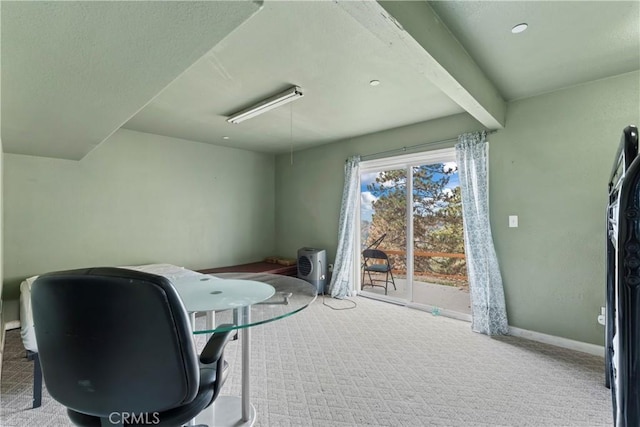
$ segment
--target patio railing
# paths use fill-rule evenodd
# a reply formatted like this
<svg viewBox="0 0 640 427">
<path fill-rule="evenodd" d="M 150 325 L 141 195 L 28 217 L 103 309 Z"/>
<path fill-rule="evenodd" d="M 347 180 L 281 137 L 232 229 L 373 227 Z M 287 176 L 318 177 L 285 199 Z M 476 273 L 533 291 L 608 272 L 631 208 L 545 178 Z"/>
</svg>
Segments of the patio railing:
<svg viewBox="0 0 640 427">
<path fill-rule="evenodd" d="M 455 258 L 466 259 L 465 253 L 452 253 L 434 252 L 414 251 L 414 257 L 425 257 L 429 258 L 433 257 L 446 258 Z M 453 279 L 460 280 L 466 280 L 468 279 L 466 275 L 451 275 L 439 273 L 429 272 L 418 272 L 414 271 L 415 276 L 420 274 L 433 276 L 437 277 Z M 406 255 L 406 251 L 399 250 L 385 249 L 381 249 L 386 253 L 390 255 Z M 396 270 L 392 270 L 394 274 L 406 274 L 406 270 Z"/>
</svg>

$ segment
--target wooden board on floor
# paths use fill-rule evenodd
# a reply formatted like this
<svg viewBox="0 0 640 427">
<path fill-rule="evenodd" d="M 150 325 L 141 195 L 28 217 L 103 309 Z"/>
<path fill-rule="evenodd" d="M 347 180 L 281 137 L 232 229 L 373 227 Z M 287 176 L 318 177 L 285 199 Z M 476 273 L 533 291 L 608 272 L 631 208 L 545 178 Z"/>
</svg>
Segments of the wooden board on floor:
<svg viewBox="0 0 640 427">
<path fill-rule="evenodd" d="M 205 274 L 228 273 L 236 272 L 247 273 L 264 273 L 277 274 L 289 276 L 297 276 L 297 265 L 287 266 L 278 264 L 263 262 L 255 262 L 251 263 L 231 266 L 213 268 L 201 270 L 198 270 L 199 273 Z"/>
</svg>

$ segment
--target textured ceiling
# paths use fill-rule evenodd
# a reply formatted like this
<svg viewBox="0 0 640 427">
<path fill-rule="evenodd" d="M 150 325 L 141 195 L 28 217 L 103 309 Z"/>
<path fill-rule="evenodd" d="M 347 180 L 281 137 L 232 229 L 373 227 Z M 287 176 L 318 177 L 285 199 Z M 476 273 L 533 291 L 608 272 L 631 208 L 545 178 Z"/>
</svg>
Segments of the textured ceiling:
<svg viewBox="0 0 640 427">
<path fill-rule="evenodd" d="M 75 159 L 80 159 L 109 136 L 181 73 L 234 29 L 259 9 L 260 5 L 252 2 L 3 2 L 1 6 L 2 66 L 2 139 L 5 152 Z"/>
<path fill-rule="evenodd" d="M 499 2 L 449 1 L 443 2 L 305 1 L 295 2 L 266 0 L 260 10 L 261 2 L 246 1 L 162 2 L 1 2 L 2 34 L 2 139 L 5 152 L 74 159 L 79 159 L 121 127 L 207 143 L 268 152 L 280 152 L 303 148 L 466 111 L 487 128 L 500 128 L 504 123 L 505 102 L 639 69 L 640 65 L 640 2 L 546 1 Z M 305 94 L 300 100 L 235 126 L 226 122 L 226 116 L 292 85 L 301 86 Z M 530 29 L 519 35 L 510 34 L 511 26 L 528 21 Z M 368 84 L 374 78 L 382 83 L 375 88 Z"/>
<path fill-rule="evenodd" d="M 417 71 L 407 66 L 394 48 L 361 26 L 334 1 L 318 2 L 266 2 L 262 11 L 218 45 L 207 55 L 179 78 L 125 125 L 129 129 L 254 150 L 280 152 L 288 150 L 294 140 L 296 149 L 462 112 L 460 107 Z M 226 122 L 228 115 L 293 85 L 303 88 L 304 98 L 237 125 Z M 368 84 L 374 78 L 382 83 L 375 88 Z"/>
<path fill-rule="evenodd" d="M 432 7 L 506 99 L 510 100 L 527 97 L 586 82 L 640 69 L 640 1 L 484 1 L 478 2 L 456 1 L 431 1 Z M 528 30 L 519 34 L 511 34 L 510 29 L 515 25 L 524 22 L 529 24 Z"/>
</svg>

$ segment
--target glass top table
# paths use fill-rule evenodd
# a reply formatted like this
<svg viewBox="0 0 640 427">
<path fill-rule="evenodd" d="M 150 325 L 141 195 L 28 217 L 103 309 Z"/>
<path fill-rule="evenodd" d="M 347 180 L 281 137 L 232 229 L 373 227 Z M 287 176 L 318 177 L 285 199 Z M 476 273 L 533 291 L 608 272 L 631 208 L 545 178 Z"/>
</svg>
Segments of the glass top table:
<svg viewBox="0 0 640 427">
<path fill-rule="evenodd" d="M 218 426 L 252 426 L 256 418 L 255 408 L 250 403 L 250 327 L 285 318 L 299 312 L 309 306 L 317 298 L 317 288 L 310 283 L 294 277 L 263 273 L 219 273 L 214 276 L 188 275 L 181 277 L 170 277 L 192 319 L 193 334 L 208 334 L 237 329 L 241 329 L 242 357 L 242 395 L 240 399 L 230 396 L 219 396 L 211 407 L 212 414 L 203 411 L 193 422 Z M 204 327 L 194 319 L 197 312 L 207 312 L 207 321 Z M 215 323 L 212 317 L 215 312 Z"/>
<path fill-rule="evenodd" d="M 206 334 L 255 326 L 290 316 L 304 309 L 315 300 L 317 295 L 315 286 L 295 277 L 261 273 L 220 273 L 213 276 L 198 276 L 172 279 L 174 286 L 180 295 L 187 310 L 192 313 L 215 311 L 215 325 L 193 325 L 193 334 Z M 239 309 L 247 307 L 249 311 L 246 316 L 238 316 Z"/>
</svg>

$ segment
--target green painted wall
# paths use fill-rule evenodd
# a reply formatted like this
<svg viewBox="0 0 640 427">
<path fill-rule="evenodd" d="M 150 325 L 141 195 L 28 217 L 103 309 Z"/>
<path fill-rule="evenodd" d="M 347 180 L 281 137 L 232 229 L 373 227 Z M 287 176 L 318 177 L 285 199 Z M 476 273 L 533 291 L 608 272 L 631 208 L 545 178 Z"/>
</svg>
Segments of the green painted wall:
<svg viewBox="0 0 640 427">
<path fill-rule="evenodd" d="M 580 341 L 603 345 L 604 328 L 596 323 L 600 307 L 604 305 L 605 285 L 605 210 L 607 203 L 607 184 L 622 131 L 625 126 L 640 123 L 640 74 L 636 72 L 510 103 L 507 112 L 507 127 L 491 137 L 490 154 L 491 211 L 494 238 L 505 284 L 510 325 Z M 519 215 L 519 228 L 508 228 L 508 215 Z"/>
<path fill-rule="evenodd" d="M 296 258 L 298 248 L 305 246 L 323 248 L 327 250 L 328 262 L 334 263 L 337 240 L 338 220 L 344 180 L 344 162 L 348 156 L 356 154 L 364 155 L 412 145 L 455 137 L 460 133 L 481 129 L 481 125 L 467 113 L 441 119 L 403 127 L 370 135 L 342 141 L 294 153 L 292 165 L 290 155 L 279 155 L 276 159 L 276 251 L 283 256 Z M 442 148 L 448 145 L 440 145 L 436 148 Z"/>
<path fill-rule="evenodd" d="M 260 260 L 274 251 L 274 156 L 125 130 L 120 130 L 82 160 L 76 161 L 8 154 L 4 155 L 4 248 L 5 298 L 17 298 L 19 282 L 25 277 L 54 270 L 101 265 L 124 265 L 165 262 L 196 269 Z"/>
<path fill-rule="evenodd" d="M 491 218 L 496 248 L 503 273 L 509 318 L 512 326 L 599 345 L 603 345 L 603 327 L 595 322 L 600 306 L 604 304 L 604 221 L 608 175 L 623 126 L 640 122 L 640 75 L 636 72 L 507 104 L 507 127 L 490 137 L 490 191 Z M 327 248 L 329 263 L 334 261 L 337 239 L 338 219 L 343 180 L 343 165 L 346 157 L 353 154 L 366 154 L 454 136 L 467 131 L 478 130 L 482 127 L 467 115 L 460 115 L 343 141 L 295 153 L 293 166 L 288 154 L 276 157 L 276 222 L 277 252 L 283 255 L 295 256 L 297 248 L 307 246 Z M 520 215 L 520 228 L 508 229 L 508 215 Z"/>
</svg>

